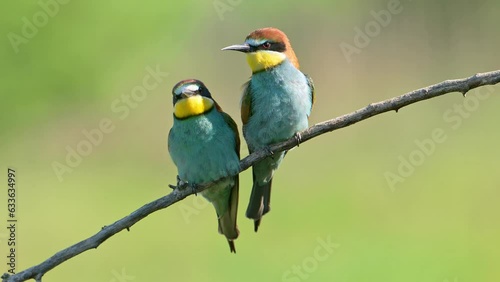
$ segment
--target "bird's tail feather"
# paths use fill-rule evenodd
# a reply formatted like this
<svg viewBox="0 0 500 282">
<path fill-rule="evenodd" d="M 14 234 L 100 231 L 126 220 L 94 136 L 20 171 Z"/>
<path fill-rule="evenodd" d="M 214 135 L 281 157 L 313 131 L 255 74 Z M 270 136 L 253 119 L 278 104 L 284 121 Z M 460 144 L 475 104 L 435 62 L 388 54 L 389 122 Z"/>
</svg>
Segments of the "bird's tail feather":
<svg viewBox="0 0 500 282">
<path fill-rule="evenodd" d="M 257 232 L 263 215 L 264 215 L 270 211 L 270 200 L 271 196 L 272 178 L 266 183 L 259 185 L 255 179 L 255 175 L 250 199 L 248 207 L 246 212 L 246 216 L 251 219 L 254 219 L 254 231 Z"/>
<path fill-rule="evenodd" d="M 230 248 L 230 252 L 236 253 L 235 245 L 233 240 L 237 239 L 239 235 L 239 231 L 237 225 L 237 216 L 239 187 L 238 183 L 238 179 L 236 179 L 236 185 L 232 189 L 231 194 L 229 198 L 229 203 L 227 211 L 223 215 L 218 218 L 218 227 L 219 233 L 225 235 L 228 241 Z"/>
</svg>

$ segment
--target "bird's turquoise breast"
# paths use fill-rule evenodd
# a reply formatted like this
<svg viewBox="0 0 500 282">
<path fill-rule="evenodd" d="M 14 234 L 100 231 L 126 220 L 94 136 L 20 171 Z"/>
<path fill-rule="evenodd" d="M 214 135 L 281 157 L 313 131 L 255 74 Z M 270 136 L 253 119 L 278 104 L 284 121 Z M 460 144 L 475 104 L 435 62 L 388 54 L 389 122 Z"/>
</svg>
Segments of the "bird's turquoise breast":
<svg viewBox="0 0 500 282">
<path fill-rule="evenodd" d="M 172 158 L 178 169 L 179 177 L 183 180 L 193 183 L 201 183 L 215 180 L 232 174 L 236 174 L 239 170 L 239 159 L 236 152 L 235 135 L 222 116 L 216 109 L 212 109 L 211 111 L 205 114 L 196 116 L 181 120 L 174 119 L 174 124 L 169 135 L 169 151 Z"/>
<path fill-rule="evenodd" d="M 251 98 L 251 117 L 243 129 L 246 141 L 253 150 L 257 149 L 263 146 L 285 140 L 293 136 L 296 132 L 304 130 L 308 127 L 308 117 L 312 108 L 311 89 L 305 75 L 297 69 L 287 60 L 285 62 L 270 70 L 253 74 L 249 85 Z"/>
</svg>

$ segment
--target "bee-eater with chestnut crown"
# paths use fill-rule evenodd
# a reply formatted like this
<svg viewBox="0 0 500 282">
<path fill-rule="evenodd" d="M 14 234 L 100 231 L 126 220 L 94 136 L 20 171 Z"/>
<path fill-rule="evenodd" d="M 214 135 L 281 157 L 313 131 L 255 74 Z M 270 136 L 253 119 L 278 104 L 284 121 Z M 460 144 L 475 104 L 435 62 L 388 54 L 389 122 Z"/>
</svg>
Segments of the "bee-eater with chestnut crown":
<svg viewBox="0 0 500 282">
<path fill-rule="evenodd" d="M 250 153 L 278 142 L 286 140 L 295 136 L 300 143 L 300 137 L 298 133 L 308 127 L 308 118 L 311 112 L 314 99 L 314 87 L 311 78 L 300 71 L 298 61 L 285 33 L 275 28 L 261 28 L 250 33 L 243 44 L 225 47 L 221 50 L 233 50 L 246 53 L 248 63 L 252 71 L 251 79 L 245 86 L 241 103 L 241 116 L 243 124 L 243 134 L 248 145 Z M 263 215 L 270 211 L 270 200 L 272 180 L 274 174 L 287 152 L 280 152 L 259 162 L 253 166 L 253 186 L 249 203 L 246 213 L 247 217 L 254 220 L 254 230 L 257 231 Z"/>
<path fill-rule="evenodd" d="M 239 169 L 239 158 L 240 142 L 236 124 L 230 116 L 224 113 L 212 97 L 206 86 L 199 80 L 190 79 L 179 82 L 173 87 L 174 122 L 168 137 L 168 149 L 172 159 L 177 167 L 179 178 L 194 185 L 213 181 L 223 178 L 217 184 L 199 193 L 214 205 L 218 220 L 218 231 L 227 238 L 231 252 L 236 252 L 233 241 L 238 237 L 237 218 L 239 179 L 238 175 Z"/>
</svg>

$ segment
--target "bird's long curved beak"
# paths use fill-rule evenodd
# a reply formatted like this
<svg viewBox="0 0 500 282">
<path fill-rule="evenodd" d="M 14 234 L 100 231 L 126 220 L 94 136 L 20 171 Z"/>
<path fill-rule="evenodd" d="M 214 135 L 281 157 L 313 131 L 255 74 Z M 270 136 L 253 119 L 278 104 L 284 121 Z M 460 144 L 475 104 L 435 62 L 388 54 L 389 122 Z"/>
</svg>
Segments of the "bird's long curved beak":
<svg viewBox="0 0 500 282">
<path fill-rule="evenodd" d="M 227 46 L 227 47 L 221 49 L 222 51 L 229 50 L 244 52 L 249 52 L 251 49 L 250 45 L 246 44 L 238 44 L 236 45 Z"/>
</svg>

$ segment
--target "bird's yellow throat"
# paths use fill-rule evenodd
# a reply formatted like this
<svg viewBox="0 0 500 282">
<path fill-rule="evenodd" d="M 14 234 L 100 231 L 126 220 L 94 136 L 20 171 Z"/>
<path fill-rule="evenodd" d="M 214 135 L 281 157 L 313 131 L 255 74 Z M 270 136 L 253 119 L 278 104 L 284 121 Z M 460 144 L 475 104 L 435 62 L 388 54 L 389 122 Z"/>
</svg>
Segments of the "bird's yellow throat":
<svg viewBox="0 0 500 282">
<path fill-rule="evenodd" d="M 181 119 L 202 114 L 212 109 L 214 104 L 213 100 L 199 95 L 189 97 L 178 101 L 175 105 L 174 116 Z"/>
<path fill-rule="evenodd" d="M 277 52 L 271 51 L 256 51 L 258 52 L 247 53 L 247 61 L 253 73 L 263 70 L 271 68 L 281 63 L 285 60 L 286 56 L 284 53 Z"/>
</svg>

